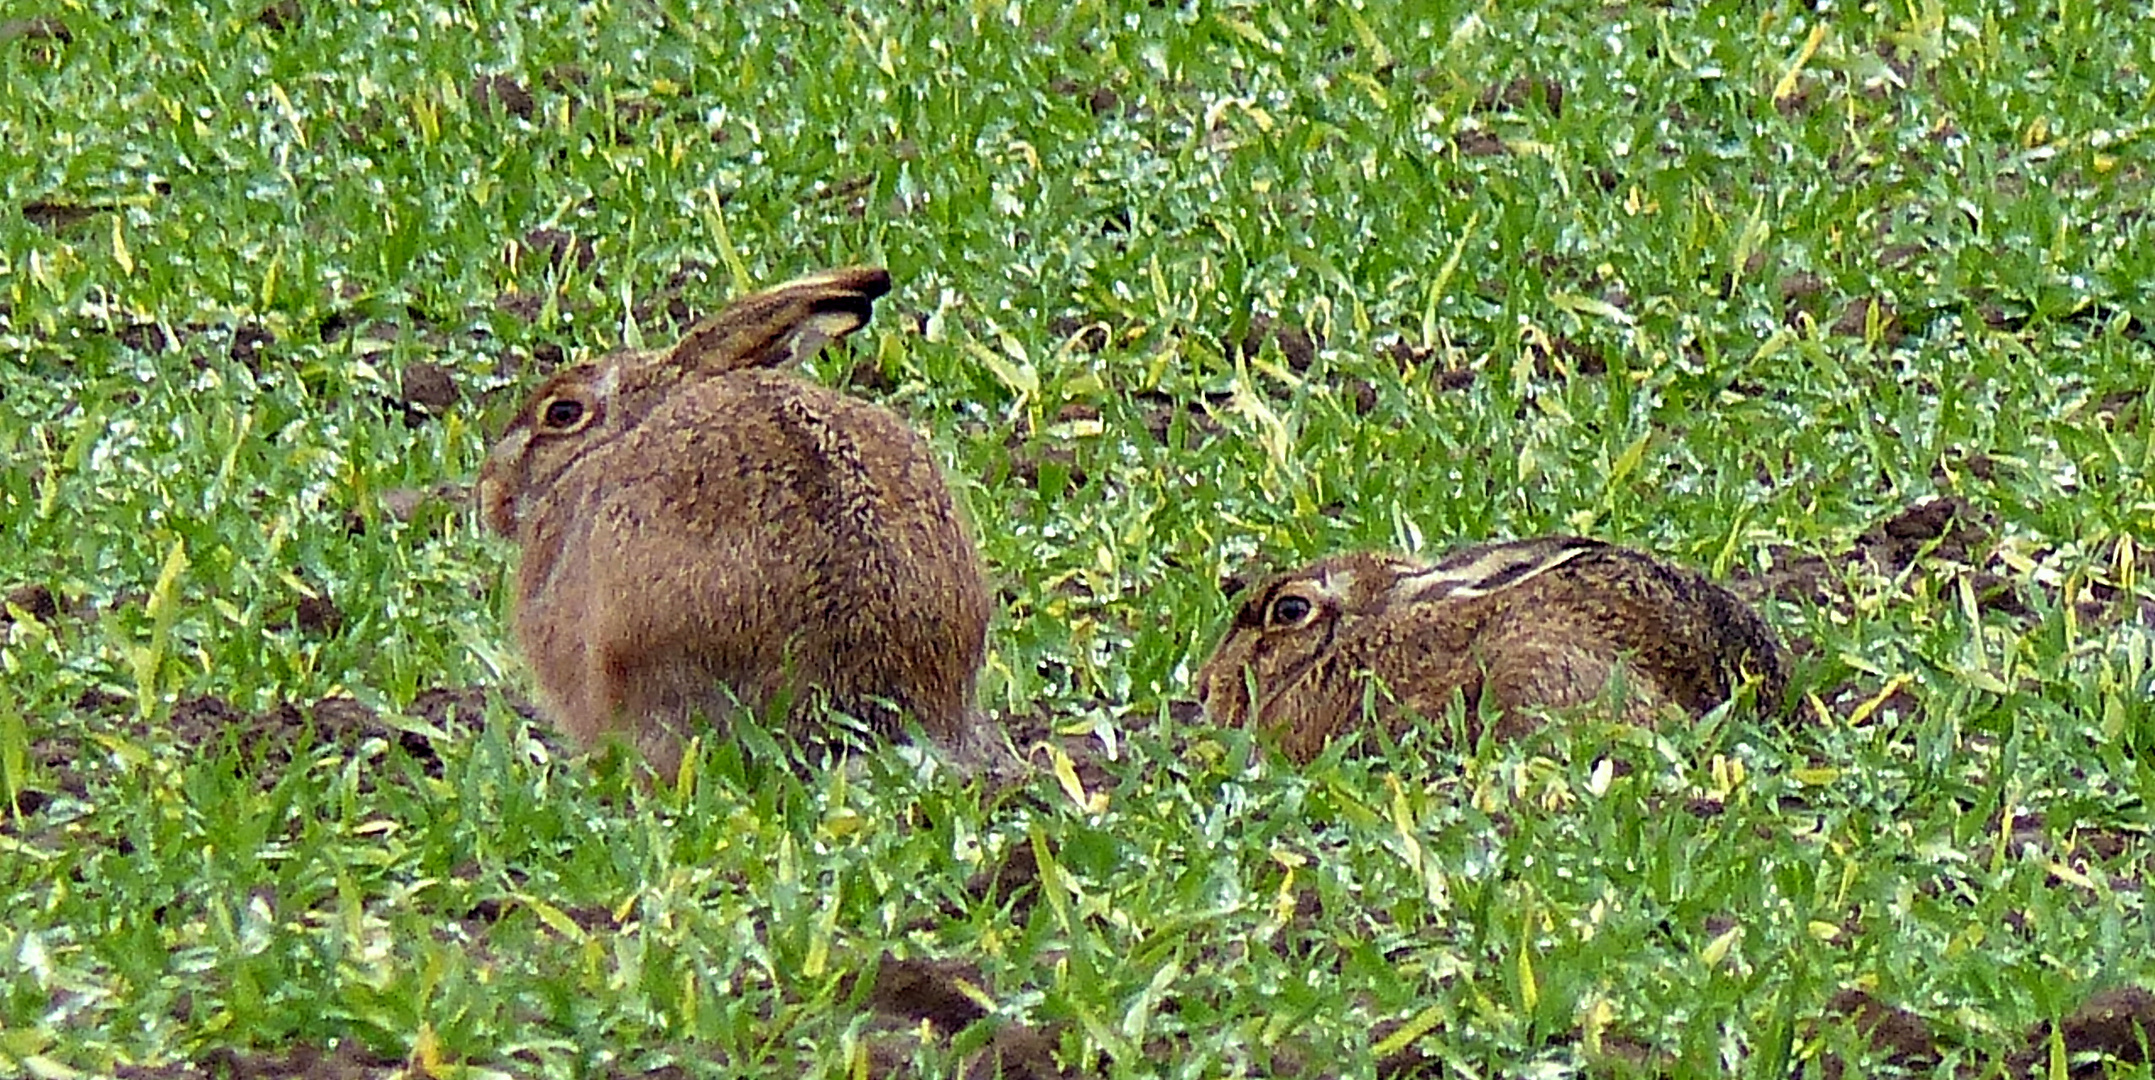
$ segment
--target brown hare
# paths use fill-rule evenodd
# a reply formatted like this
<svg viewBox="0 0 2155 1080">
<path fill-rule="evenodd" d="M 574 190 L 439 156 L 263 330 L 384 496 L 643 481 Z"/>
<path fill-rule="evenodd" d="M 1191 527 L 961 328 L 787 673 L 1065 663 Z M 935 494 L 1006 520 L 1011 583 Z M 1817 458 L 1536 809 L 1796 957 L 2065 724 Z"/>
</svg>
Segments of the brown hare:
<svg viewBox="0 0 2155 1080">
<path fill-rule="evenodd" d="M 894 413 L 781 370 L 865 323 L 891 281 L 881 268 L 847 268 L 805 277 L 737 300 L 668 350 L 618 353 L 556 373 L 534 391 L 482 467 L 477 491 L 488 526 L 522 546 L 513 622 L 551 719 L 583 745 L 625 737 L 660 777 L 672 776 L 698 720 L 717 727 L 781 709 L 793 734 L 816 742 L 822 700 L 889 735 L 909 716 L 962 767 L 978 766 L 996 745 L 973 699 L 990 612 L 982 565 L 927 444 Z"/>
<path fill-rule="evenodd" d="M 1534 725 L 1528 709 L 1573 706 L 1597 700 L 1620 667 L 1631 719 L 1646 720 L 1669 704 L 1699 715 L 1724 701 L 1748 676 L 1758 679 L 1758 701 L 1775 708 L 1786 687 L 1787 662 L 1774 633 L 1747 605 L 1703 576 L 1635 551 L 1587 539 L 1552 537 L 1463 548 L 1433 565 L 1374 552 L 1339 555 L 1272 578 L 1249 592 L 1216 650 L 1198 671 L 1196 692 L 1209 718 L 1228 726 L 1256 726 L 1272 735 L 1291 759 L 1307 763 L 1333 738 L 1358 728 L 1366 714 L 1395 727 L 1411 717 L 1442 718 L 1456 692 L 1474 719 L 1485 699 L 1503 711 L 1495 735 L 1514 738 Z"/>
</svg>

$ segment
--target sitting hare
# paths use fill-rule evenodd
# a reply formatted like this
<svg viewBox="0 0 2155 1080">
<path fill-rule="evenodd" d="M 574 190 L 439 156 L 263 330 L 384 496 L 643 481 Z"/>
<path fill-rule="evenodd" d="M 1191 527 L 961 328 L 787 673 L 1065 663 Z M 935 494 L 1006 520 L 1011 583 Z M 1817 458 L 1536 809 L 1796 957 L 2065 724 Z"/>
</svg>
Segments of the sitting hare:
<svg viewBox="0 0 2155 1080">
<path fill-rule="evenodd" d="M 582 744 L 626 736 L 661 778 L 674 774 L 694 721 L 723 725 L 783 708 L 793 733 L 814 740 L 820 698 L 888 735 L 909 716 L 962 767 L 977 766 L 995 745 L 973 700 L 990 611 L 981 563 L 927 444 L 895 414 L 781 370 L 865 323 L 891 281 L 881 268 L 848 268 L 806 277 L 737 300 L 667 351 L 616 353 L 557 373 L 537 388 L 489 455 L 477 485 L 486 523 L 523 548 L 516 584 L 515 630 L 553 720 Z"/>
<path fill-rule="evenodd" d="M 1248 593 L 1220 644 L 1197 674 L 1197 695 L 1209 717 L 1228 726 L 1256 725 L 1273 733 L 1289 757 L 1304 763 L 1318 755 L 1330 738 L 1355 730 L 1369 708 L 1382 725 L 1443 716 L 1455 692 L 1461 695 L 1471 721 L 1485 698 L 1505 713 L 1496 734 L 1513 738 L 1531 728 L 1530 707 L 1567 707 L 1595 701 L 1621 666 L 1629 717 L 1643 721 L 1670 703 L 1698 715 L 1726 700 L 1746 677 L 1756 677 L 1761 705 L 1776 708 L 1788 680 L 1785 655 L 1772 630 L 1747 605 L 1703 576 L 1638 552 L 1582 538 L 1552 537 L 1466 548 L 1431 566 L 1399 557 L 1364 552 L 1335 556 L 1275 577 Z"/>
</svg>

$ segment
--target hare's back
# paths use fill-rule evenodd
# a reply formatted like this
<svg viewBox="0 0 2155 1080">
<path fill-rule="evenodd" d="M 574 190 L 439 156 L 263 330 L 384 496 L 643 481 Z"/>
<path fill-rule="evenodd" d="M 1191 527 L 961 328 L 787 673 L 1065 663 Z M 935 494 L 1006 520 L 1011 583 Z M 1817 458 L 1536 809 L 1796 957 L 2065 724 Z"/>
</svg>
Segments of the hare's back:
<svg viewBox="0 0 2155 1080">
<path fill-rule="evenodd" d="M 698 384 L 653 411 L 627 439 L 616 460 L 634 474 L 620 488 L 654 516 L 693 522 L 707 530 L 776 530 L 793 535 L 838 534 L 859 542 L 924 540 L 926 532 L 956 540 L 955 508 L 927 443 L 892 411 L 784 372 L 748 370 Z"/>
<path fill-rule="evenodd" d="M 1580 557 L 1558 572 L 1528 582 L 1508 605 L 1517 612 L 1563 624 L 1580 635 L 1597 639 L 1600 648 L 1627 656 L 1640 672 L 1656 680 L 1672 698 L 1699 712 L 1723 701 L 1745 674 L 1764 676 L 1767 695 L 1777 695 L 1785 678 L 1784 659 L 1772 631 L 1746 604 L 1700 573 L 1626 548 L 1603 546 Z"/>
<path fill-rule="evenodd" d="M 926 443 L 892 412 L 782 372 L 736 372 L 686 389 L 652 411 L 608 453 L 605 503 L 582 547 L 597 592 L 605 594 L 611 637 L 650 643 L 687 640 L 712 659 L 714 628 L 727 652 L 781 646 L 798 635 L 801 649 L 839 651 L 851 629 L 882 625 L 888 635 L 921 635 L 955 657 L 976 648 L 988 611 L 982 567 Z M 713 664 L 717 669 L 774 669 L 784 658 L 757 656 Z M 794 657 L 811 668 L 839 663 L 834 655 Z M 902 642 L 883 641 L 884 652 L 927 652 Z"/>
</svg>

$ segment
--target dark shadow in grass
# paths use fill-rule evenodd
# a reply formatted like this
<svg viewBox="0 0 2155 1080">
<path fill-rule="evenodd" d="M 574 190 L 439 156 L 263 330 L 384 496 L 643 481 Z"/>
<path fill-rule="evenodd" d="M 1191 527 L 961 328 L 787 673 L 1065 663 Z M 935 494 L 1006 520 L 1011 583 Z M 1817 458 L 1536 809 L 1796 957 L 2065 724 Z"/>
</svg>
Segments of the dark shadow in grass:
<svg viewBox="0 0 2155 1080">
<path fill-rule="evenodd" d="M 1822 1024 L 1843 1024 L 1852 1028 L 1879 1059 L 1900 1069 L 1912 1070 L 1933 1068 L 1943 1060 L 1943 1052 L 1929 1022 L 1907 1009 L 1886 1004 L 1865 991 L 1849 988 L 1838 993 L 1827 1003 Z M 1820 1064 L 1824 1076 L 1837 1080 L 1846 1073 L 1847 1065 L 1841 1056 L 1829 1050 L 1822 1055 Z"/>
<path fill-rule="evenodd" d="M 1997 522 L 1992 517 L 1979 513 L 1966 499 L 1952 496 L 1923 500 L 1871 526 L 1848 550 L 1828 556 L 1782 548 L 1770 553 L 1775 564 L 1761 573 L 1740 568 L 1731 574 L 1730 589 L 1751 602 L 1769 598 L 1827 606 L 1849 603 L 1846 587 L 1849 574 L 1860 571 L 1891 578 L 1916 568 L 1943 573 L 1972 572 L 1979 602 L 1988 608 L 2022 616 L 2030 611 L 2009 580 L 1986 568 L 1993 562 Z"/>
<path fill-rule="evenodd" d="M 42 623 L 50 623 L 58 617 L 62 607 L 57 596 L 47 585 L 33 583 L 10 589 L 5 593 L 4 603 L 0 603 L 0 625 L 6 625 L 13 620 L 13 614 L 9 609 L 15 609 Z"/>
<path fill-rule="evenodd" d="M 404 421 L 408 426 L 417 427 L 429 420 L 442 415 L 461 401 L 463 394 L 452 372 L 444 366 L 425 361 L 415 361 L 406 365 L 401 374 L 399 398 L 394 403 L 402 409 Z"/>
<path fill-rule="evenodd" d="M 16 18 L 0 21 L 0 47 L 20 47 L 24 58 L 35 64 L 53 64 L 59 59 L 63 47 L 72 43 L 76 37 L 66 22 L 53 15 L 42 14 L 24 18 Z"/>
<path fill-rule="evenodd" d="M 498 75 L 475 75 L 467 88 L 467 98 L 474 113 L 483 115 L 494 109 L 527 121 L 533 119 L 537 109 L 537 100 L 524 85 L 510 76 Z"/>
<path fill-rule="evenodd" d="M 1107 347 L 1113 336 L 1109 320 L 1104 317 L 1086 318 L 1073 314 L 1065 313 L 1050 319 L 1047 330 L 1051 338 L 1061 343 L 1060 347 L 1074 354 L 1090 355 L 1098 353 Z"/>
<path fill-rule="evenodd" d="M 463 915 L 469 940 L 484 940 L 483 927 L 498 923 L 515 910 L 519 902 L 511 897 L 490 896 L 479 900 Z M 620 930 L 622 925 L 606 907 L 589 904 L 571 904 L 555 907 L 558 912 L 578 928 L 588 933 L 610 933 Z M 505 873 L 521 887 L 526 875 L 512 866 Z M 458 867 L 460 877 L 467 877 L 476 872 L 476 866 L 467 865 Z"/>
<path fill-rule="evenodd" d="M 134 714 L 131 701 L 93 688 L 74 704 L 78 713 L 91 714 L 89 727 L 140 745 L 166 743 L 207 753 L 236 749 L 235 761 L 266 789 L 276 784 L 292 764 L 323 748 L 356 754 L 371 739 L 383 739 L 430 777 L 443 775 L 441 748 L 429 734 L 385 719 L 372 708 L 348 696 L 330 696 L 303 706 L 288 702 L 254 713 L 214 695 L 201 695 L 180 699 L 165 716 L 143 720 Z M 41 808 L 55 791 L 80 796 L 86 793 L 106 756 L 89 745 L 82 730 L 39 735 L 30 748 L 35 775 L 49 778 L 48 788 L 29 793 Z M 481 723 L 489 694 L 500 694 L 509 708 L 528 719 L 537 719 L 536 709 L 524 699 L 478 686 L 422 690 L 405 712 L 453 739 L 468 739 Z"/>
<path fill-rule="evenodd" d="M 75 203 L 64 200 L 53 199 L 49 200 L 33 200 L 22 204 L 20 210 L 25 220 L 52 233 L 65 232 L 101 214 L 114 211 L 118 208 L 110 204 L 90 203 Z"/>
<path fill-rule="evenodd" d="M 987 1044 L 965 1058 L 959 1075 L 967 1078 L 1017 1080 L 1069 1077 L 1056 1063 L 1054 1053 L 1060 1032 L 994 1019 L 982 1000 L 988 997 L 986 980 L 975 966 L 958 960 L 897 959 L 886 955 L 878 961 L 864 1003 L 878 1019 L 897 1022 L 898 1031 L 870 1042 L 871 1075 L 883 1077 L 913 1076 L 907 1043 L 917 1041 L 919 1027 L 925 1022 L 937 1036 L 948 1038 L 981 1022 L 995 1025 Z M 841 992 L 850 999 L 858 989 L 849 979 Z"/>
<path fill-rule="evenodd" d="M 1010 920 L 1015 923 L 1023 923 L 1028 919 L 1037 900 L 1040 871 L 1036 851 L 1030 844 L 1014 844 L 998 863 L 971 876 L 964 885 L 964 893 L 977 901 L 998 907 L 1007 906 Z M 954 911 L 945 911 L 945 917 L 955 917 L 961 913 Z"/>
<path fill-rule="evenodd" d="M 1089 737 L 1061 735 L 1055 730 L 1059 717 L 1038 709 L 1002 717 L 1004 731 L 1024 766 L 988 797 L 1002 804 L 992 813 L 999 818 L 1020 810 L 1049 814 L 1060 812 L 1053 805 L 1058 797 L 1067 801 L 1069 792 L 1048 793 L 1062 782 L 1055 778 L 1057 756 L 1068 762 L 1071 775 L 1084 793 L 1113 792 L 1123 780 L 1106 759 L 1100 741 Z M 1028 919 L 1039 896 L 1040 871 L 1035 850 L 1029 843 L 1012 844 L 1002 858 L 969 877 L 960 891 L 970 904 L 1005 909 L 1008 922 L 1021 923 Z M 934 914 L 915 921 L 912 929 L 928 929 L 946 920 L 965 917 L 961 905 L 953 901 Z"/>
<path fill-rule="evenodd" d="M 299 0 L 277 0 L 262 8 L 257 14 L 256 21 L 274 35 L 297 29 L 305 20 L 305 9 Z"/>
<path fill-rule="evenodd" d="M 2055 820 L 2040 812 L 2017 813 L 2006 831 L 2007 850 L 2018 855 L 2036 854 L 2060 867 L 2061 886 L 2073 885 L 2072 891 L 2083 898 L 2095 899 L 2089 884 L 2074 881 L 2068 874 L 2092 881 L 2107 875 L 2111 892 L 2136 893 L 2147 888 L 2149 865 L 2146 857 L 2117 866 L 2109 863 L 2142 849 L 2149 839 L 2147 832 L 2130 827 L 2082 822 L 2069 813 Z M 1992 814 L 1985 835 L 1998 835 L 1998 817 Z"/>
<path fill-rule="evenodd" d="M 1324 342 L 1305 328 L 1268 314 L 1260 313 L 1252 316 L 1239 341 L 1231 336 L 1222 339 L 1220 351 L 1230 359 L 1254 360 L 1259 358 L 1265 345 L 1272 344 L 1291 370 L 1299 374 L 1310 368 Z"/>
<path fill-rule="evenodd" d="M 1090 84 L 1070 77 L 1059 77 L 1049 82 L 1049 90 L 1058 100 L 1083 102 L 1090 113 L 1097 118 L 1124 115 L 1122 98 L 1114 89 L 1104 84 Z"/>
<path fill-rule="evenodd" d="M 1559 79 L 1522 75 L 1504 83 L 1492 83 L 1483 87 L 1471 111 L 1487 113 L 1511 113 L 1534 109 L 1544 111 L 1552 118 L 1560 118 L 1566 89 Z"/>
<path fill-rule="evenodd" d="M 2155 596 L 2121 587 L 2100 570 L 2083 582 L 2073 575 L 2078 591 L 2067 595 L 2063 587 L 2014 572 L 2001 555 L 1998 518 L 1956 495 L 1924 499 L 1874 523 L 1848 549 L 1823 555 L 1782 547 L 1769 552 L 1772 565 L 1760 572 L 1738 567 L 1727 582 L 1731 592 L 1752 603 L 1772 600 L 1850 611 L 1861 583 L 1883 586 L 1899 579 L 1922 577 L 1935 582 L 1940 591 L 1964 580 L 1980 611 L 2031 625 L 2042 617 L 2042 609 L 2071 605 L 2083 626 L 2132 621 L 2155 627 Z M 1877 685 L 1851 682 L 1816 690 L 1829 711 L 1845 720 L 1882 691 Z M 1872 707 L 1882 713 L 1914 714 L 1916 698 L 1900 687 Z M 2155 552 L 2135 552 L 2134 574 L 2144 578 L 2155 572 Z M 2118 561 L 2115 548 L 2089 560 L 2098 569 Z M 1973 474 L 1994 465 L 1973 459 L 1961 464 Z M 1810 643 L 1792 638 L 1792 653 L 1810 655 Z"/>
<path fill-rule="evenodd" d="M 119 1080 L 382 1080 L 406 1074 L 405 1062 L 380 1056 L 365 1048 L 357 1039 L 345 1038 L 331 1052 L 312 1044 L 300 1044 L 278 1050 L 245 1050 L 219 1046 L 205 1051 L 198 1060 L 157 1066 L 127 1065 L 114 1070 Z"/>
<path fill-rule="evenodd" d="M 2082 1006 L 2059 1022 L 2057 1033 L 2069 1056 L 2090 1055 L 2096 1059 L 2074 1065 L 2071 1075 L 2077 1078 L 2107 1075 L 2109 1062 L 2137 1064 L 2150 1062 L 2151 1044 L 2155 1044 L 2155 995 L 2140 986 L 2127 986 L 2109 988 L 2092 995 Z M 2039 1025 L 2029 1033 L 2030 1046 L 2024 1053 L 2028 1065 L 2022 1071 L 2032 1071 L 2033 1063 L 2046 1057 L 2050 1036 L 2049 1025 Z"/>
<path fill-rule="evenodd" d="M 246 747 L 258 782 L 271 787 L 291 764 L 316 747 L 332 747 L 355 752 L 368 738 L 387 738 L 432 776 L 441 773 L 441 761 L 435 747 L 425 736 L 388 725 L 368 706 L 347 696 L 327 697 L 303 708 L 288 702 L 256 714 L 248 714 L 219 697 L 199 696 L 177 702 L 166 722 L 169 737 L 180 745 L 213 748 L 231 743 Z"/>
<path fill-rule="evenodd" d="M 1956 1077 L 2047 1077 L 2053 1048 L 2053 1024 L 2034 1024 L 2015 1045 L 1965 1045 L 1939 1034 L 1927 1019 L 1912 1010 L 1883 1001 L 1867 991 L 1850 988 L 1833 995 L 1816 1018 L 1803 1024 L 1804 1042 L 1817 1047 L 1814 1074 L 1799 1068 L 1798 1075 L 1816 1075 L 1836 1080 L 1849 1075 L 1875 1075 L 1874 1066 L 1889 1065 L 1895 1075 L 1929 1075 L 1957 1051 Z M 2155 993 L 2128 984 L 2097 991 L 2055 1025 L 2055 1037 L 2074 1080 L 2088 1080 L 2113 1074 L 2115 1066 L 2147 1063 L 2155 1035 Z M 1607 1074 L 1641 1077 L 1669 1077 L 1686 1074 L 1672 1057 L 1628 1036 L 1603 1035 L 1604 1056 L 1614 1068 Z M 1851 1050 L 1868 1059 L 1867 1065 L 1847 1060 Z M 1834 1028 L 1847 1028 L 1848 1034 L 1836 1036 Z M 1611 1053 L 1612 1044 L 1622 1045 L 1621 1052 Z"/>
</svg>

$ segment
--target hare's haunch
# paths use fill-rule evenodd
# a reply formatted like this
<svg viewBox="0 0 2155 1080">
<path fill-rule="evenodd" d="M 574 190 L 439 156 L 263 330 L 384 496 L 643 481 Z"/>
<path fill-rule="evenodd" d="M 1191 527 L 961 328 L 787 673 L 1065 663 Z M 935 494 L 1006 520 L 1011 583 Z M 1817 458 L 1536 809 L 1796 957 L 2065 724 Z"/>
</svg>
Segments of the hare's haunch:
<svg viewBox="0 0 2155 1080">
<path fill-rule="evenodd" d="M 880 268 L 849 268 L 807 277 L 738 300 L 666 351 L 619 353 L 554 374 L 535 391 L 484 464 L 478 490 L 487 523 L 523 548 L 516 589 L 515 631 L 554 721 L 583 744 L 627 737 L 662 776 L 676 768 L 693 723 L 753 722 L 781 709 L 795 734 L 814 739 L 826 703 L 891 734 L 908 716 L 963 764 L 975 764 L 993 743 L 973 700 L 990 610 L 981 563 L 927 444 L 890 410 L 834 391 L 781 369 L 864 324 L 890 280 Z"/>
<path fill-rule="evenodd" d="M 1769 708 L 1778 703 L 1787 682 L 1786 658 L 1772 630 L 1743 602 L 1701 575 L 1632 550 L 1580 538 L 1552 537 L 1462 549 L 1433 565 L 1376 553 L 1334 556 L 1268 580 L 1248 593 L 1219 645 L 1197 674 L 1197 693 L 1209 717 L 1228 726 L 1254 725 L 1273 733 L 1289 756 L 1305 762 L 1367 718 L 1395 726 L 1412 717 L 1441 718 L 1457 694 L 1473 718 L 1485 698 L 1503 711 L 1499 735 L 1519 734 L 1532 723 L 1529 709 L 1572 707 L 1597 700 L 1619 676 L 1630 716 L 1646 720 L 1669 704 L 1698 715 L 1725 701 L 1748 677 L 1758 679 L 1757 700 Z"/>
</svg>

